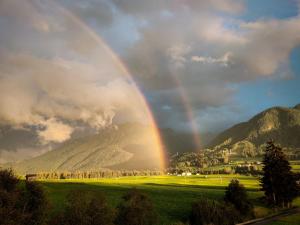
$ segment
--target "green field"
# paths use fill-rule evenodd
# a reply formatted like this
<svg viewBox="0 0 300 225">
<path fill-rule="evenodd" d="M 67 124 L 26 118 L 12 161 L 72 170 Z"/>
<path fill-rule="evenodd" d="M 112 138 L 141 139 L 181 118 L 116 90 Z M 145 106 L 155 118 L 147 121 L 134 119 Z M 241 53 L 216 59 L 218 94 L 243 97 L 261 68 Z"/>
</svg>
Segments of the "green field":
<svg viewBox="0 0 300 225">
<path fill-rule="evenodd" d="M 225 188 L 232 178 L 238 178 L 243 185 L 247 188 L 250 198 L 256 206 L 256 212 L 258 216 L 264 216 L 270 211 L 261 205 L 257 199 L 263 195 L 259 190 L 259 183 L 257 177 L 234 175 L 208 175 L 206 178 L 203 174 L 198 176 L 183 177 L 171 176 L 143 177 L 128 177 L 112 178 L 77 180 L 52 180 L 40 181 L 46 189 L 53 207 L 53 212 L 62 210 L 64 206 L 64 200 L 68 192 L 72 190 L 82 190 L 94 193 L 104 193 L 112 206 L 116 206 L 120 201 L 123 194 L 129 189 L 135 187 L 146 193 L 150 197 L 154 204 L 156 210 L 160 217 L 161 224 L 172 224 L 173 222 L 186 221 L 191 207 L 191 203 L 202 197 L 220 200 L 223 198 Z"/>
<path fill-rule="evenodd" d="M 72 190 L 81 190 L 95 194 L 102 193 L 106 196 L 110 204 L 115 207 L 121 200 L 122 195 L 128 190 L 135 187 L 141 190 L 149 196 L 153 202 L 160 219 L 161 224 L 169 225 L 176 222 L 182 221 L 186 221 L 191 208 L 191 204 L 201 197 L 219 200 L 223 199 L 225 188 L 232 179 L 237 178 L 247 189 L 249 196 L 255 207 L 255 213 L 257 217 L 261 217 L 271 214 L 272 210 L 267 208 L 261 204 L 258 198 L 262 197 L 263 193 L 259 189 L 259 182 L 257 177 L 236 175 L 201 175 L 188 177 L 178 176 L 163 176 L 141 177 L 126 177 L 114 178 L 92 179 L 44 180 L 40 181 L 45 188 L 52 206 L 52 214 L 64 208 L 66 194 Z M 271 224 L 282 224 L 287 225 L 300 224 L 300 215 L 291 215 Z M 294 203 L 294 205 L 300 206 L 300 199 L 298 198 Z"/>
</svg>

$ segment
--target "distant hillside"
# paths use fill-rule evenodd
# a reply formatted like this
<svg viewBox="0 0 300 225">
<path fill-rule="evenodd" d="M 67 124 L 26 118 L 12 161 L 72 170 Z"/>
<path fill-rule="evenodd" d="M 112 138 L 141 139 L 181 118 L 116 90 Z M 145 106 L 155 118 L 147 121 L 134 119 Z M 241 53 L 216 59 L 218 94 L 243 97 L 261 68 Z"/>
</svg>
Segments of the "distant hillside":
<svg viewBox="0 0 300 225">
<path fill-rule="evenodd" d="M 260 151 L 260 149 L 268 140 L 272 139 L 283 147 L 288 148 L 300 148 L 300 104 L 292 108 L 276 107 L 265 110 L 246 122 L 238 124 L 226 130 L 220 134 L 209 144 L 208 148 L 217 150 L 226 149 L 239 153 L 239 151 L 243 151 L 246 156 L 248 150 L 251 153 L 251 151 Z"/>
<path fill-rule="evenodd" d="M 14 150 L 20 147 L 35 148 L 38 144 L 38 140 L 37 136 L 35 136 L 33 132 L 24 129 L 16 130 L 11 127 L 7 126 L 0 126 L 0 149 L 13 150 Z"/>
<path fill-rule="evenodd" d="M 75 133 L 70 140 L 60 144 L 55 144 L 51 143 L 48 148 L 52 147 L 53 150 L 34 158 L 35 155 L 30 155 L 32 149 L 36 155 L 45 147 L 40 142 L 34 129 L 30 128 L 25 130 L 16 130 L 10 127 L 0 127 L 0 160 L 1 158 L 1 150 L 7 150 L 14 157 L 8 158 L 13 161 L 4 165 L 13 167 L 21 173 L 37 172 L 39 171 L 90 170 L 102 168 L 119 169 L 134 169 L 153 168 L 158 166 L 158 159 L 153 159 L 153 155 L 144 153 L 153 153 L 153 143 L 151 143 L 151 136 L 149 127 L 134 123 L 119 125 L 118 129 L 110 128 L 101 130 L 99 134 L 95 134 L 90 130 L 85 130 L 85 132 Z M 172 155 L 177 153 L 200 150 L 194 145 L 193 134 L 176 131 L 168 128 L 160 129 L 160 134 L 168 155 Z M 205 140 L 210 140 L 213 134 L 207 134 Z M 17 152 L 19 154 L 13 155 Z M 30 149 L 27 151 L 23 150 Z"/>
<path fill-rule="evenodd" d="M 159 168 L 159 160 L 152 143 L 150 130 L 149 127 L 139 124 L 132 124 L 119 125 L 118 128 L 111 128 L 105 129 L 96 134 L 91 136 L 83 137 L 68 141 L 59 147 L 51 151 L 37 157 L 23 161 L 23 162 L 12 164 L 13 168 L 20 173 L 31 173 L 45 171 L 82 171 L 95 170 L 103 168 L 134 169 L 150 169 Z"/>
<path fill-rule="evenodd" d="M 173 130 L 173 129 L 168 128 L 166 129 L 160 129 L 160 131 L 161 137 L 166 147 L 166 149 L 170 155 L 172 155 L 178 153 L 188 152 L 195 151 L 199 150 L 199 146 L 196 146 L 193 134 L 188 132 L 181 132 Z M 217 135 L 215 135 L 211 133 L 203 133 L 201 134 L 200 134 L 202 147 L 203 147 Z"/>
</svg>

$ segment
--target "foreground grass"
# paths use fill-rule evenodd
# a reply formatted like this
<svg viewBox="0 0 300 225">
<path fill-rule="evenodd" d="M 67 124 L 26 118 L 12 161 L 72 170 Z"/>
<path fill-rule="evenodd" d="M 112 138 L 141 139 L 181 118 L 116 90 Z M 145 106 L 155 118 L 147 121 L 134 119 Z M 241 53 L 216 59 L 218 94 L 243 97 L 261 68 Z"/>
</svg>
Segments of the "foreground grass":
<svg viewBox="0 0 300 225">
<path fill-rule="evenodd" d="M 300 223 L 300 214 L 294 214 L 296 215 L 292 215 L 284 217 L 281 218 L 276 221 L 274 221 L 268 224 L 269 225 L 299 225 Z"/>
<path fill-rule="evenodd" d="M 40 181 L 46 189 L 53 207 L 53 213 L 62 210 L 64 207 L 65 198 L 69 191 L 74 190 L 80 190 L 92 193 L 103 193 L 113 207 L 117 206 L 120 201 L 123 194 L 130 189 L 134 187 L 139 189 L 146 193 L 151 198 L 158 213 L 162 224 L 169 224 L 180 221 L 186 221 L 193 202 L 202 197 L 219 200 L 223 199 L 225 188 L 232 179 L 237 178 L 245 186 L 252 201 L 257 206 L 256 210 L 257 214 L 262 215 L 268 213 L 268 209 L 261 206 L 257 200 L 262 194 L 259 190 L 259 183 L 257 178 L 249 176 L 231 175 L 211 175 L 205 176 L 202 175 L 198 176 L 183 177 L 169 176 L 141 177 L 126 177 L 114 178 L 92 179 L 48 180 Z"/>
</svg>

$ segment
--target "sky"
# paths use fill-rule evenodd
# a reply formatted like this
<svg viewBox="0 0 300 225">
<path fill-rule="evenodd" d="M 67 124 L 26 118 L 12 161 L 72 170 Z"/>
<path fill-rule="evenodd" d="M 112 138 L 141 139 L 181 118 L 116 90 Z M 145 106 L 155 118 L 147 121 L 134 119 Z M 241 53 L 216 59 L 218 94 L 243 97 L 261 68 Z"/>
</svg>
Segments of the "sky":
<svg viewBox="0 0 300 225">
<path fill-rule="evenodd" d="M 69 139 L 83 125 L 99 130 L 104 127 L 126 121 L 142 121 L 144 113 L 136 87 L 146 99 L 159 127 L 200 134 L 209 132 L 217 133 L 235 124 L 249 119 L 256 114 L 270 107 L 277 106 L 292 107 L 300 102 L 300 2 L 295 0 L 123 0 L 1 0 L 0 8 L 0 124 L 10 126 L 14 129 L 26 129 L 34 127 L 41 143 L 62 142 Z M 124 77 L 107 48 L 111 49 L 120 59 L 131 75 L 130 79 Z"/>
</svg>

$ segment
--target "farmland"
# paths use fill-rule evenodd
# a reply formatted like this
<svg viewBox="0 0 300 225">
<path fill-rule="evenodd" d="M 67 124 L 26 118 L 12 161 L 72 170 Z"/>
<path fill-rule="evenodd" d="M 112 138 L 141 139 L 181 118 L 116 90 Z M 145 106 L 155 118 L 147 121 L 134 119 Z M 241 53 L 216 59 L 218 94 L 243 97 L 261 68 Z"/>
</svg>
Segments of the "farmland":
<svg viewBox="0 0 300 225">
<path fill-rule="evenodd" d="M 64 207 L 66 195 L 72 190 L 80 190 L 95 194 L 103 193 L 107 198 L 109 202 L 112 206 L 117 206 L 120 201 L 123 194 L 131 188 L 138 188 L 148 195 L 153 202 L 155 209 L 158 213 L 161 224 L 171 224 L 180 221 L 186 221 L 189 214 L 192 203 L 201 198 L 206 198 L 222 200 L 225 188 L 232 179 L 237 178 L 246 188 L 250 198 L 253 202 L 255 206 L 255 211 L 257 216 L 265 216 L 270 210 L 264 207 L 258 200 L 263 194 L 259 189 L 259 182 L 257 177 L 236 175 L 200 175 L 187 177 L 181 176 L 162 176 L 140 177 L 126 177 L 114 178 L 92 179 L 86 179 L 46 180 L 40 180 L 41 184 L 45 187 L 50 201 L 52 205 L 52 213 L 62 210 Z"/>
</svg>

